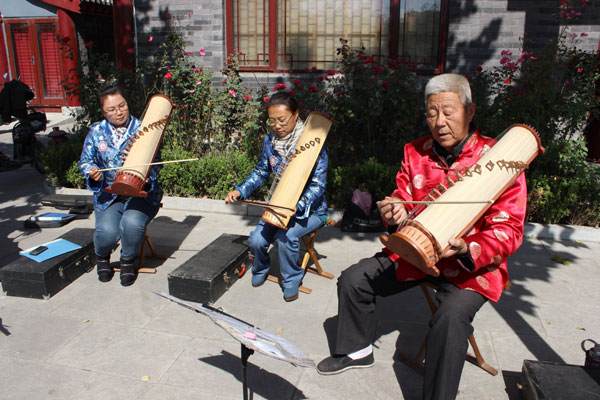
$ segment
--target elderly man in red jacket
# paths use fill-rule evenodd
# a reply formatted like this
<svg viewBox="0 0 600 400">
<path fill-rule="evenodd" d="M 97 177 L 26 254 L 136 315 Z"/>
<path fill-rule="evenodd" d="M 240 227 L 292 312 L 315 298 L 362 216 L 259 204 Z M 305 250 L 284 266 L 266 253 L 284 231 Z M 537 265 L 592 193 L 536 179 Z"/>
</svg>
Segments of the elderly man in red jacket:
<svg viewBox="0 0 600 400">
<path fill-rule="evenodd" d="M 374 359 L 371 345 L 376 333 L 375 305 L 377 296 L 389 296 L 419 285 L 424 282 L 433 282 L 438 288 L 436 295 L 439 306 L 430 321 L 426 344 L 426 356 L 423 399 L 452 399 L 456 397 L 467 350 L 469 338 L 473 331 L 471 323 L 476 313 L 487 300 L 497 302 L 508 280 L 506 259 L 516 251 L 522 241 L 527 194 L 524 175 L 522 174 L 494 203 L 463 237 L 451 239 L 450 246 L 435 267 L 425 273 L 386 249 L 372 257 L 362 260 L 343 271 L 338 281 L 338 322 L 334 354 L 318 363 L 318 373 L 325 375 L 336 374 L 352 368 L 365 368 L 373 365 Z M 414 206 L 390 203 L 395 200 L 414 201 L 422 200 L 441 182 L 456 175 L 457 170 L 474 165 L 488 149 L 494 145 L 495 140 L 484 136 L 471 124 L 476 107 L 472 102 L 469 83 L 462 75 L 444 74 L 431 78 L 425 90 L 427 124 L 431 133 L 406 145 L 401 168 L 396 177 L 397 189 L 378 204 L 383 220 L 391 227 L 400 224 Z"/>
</svg>

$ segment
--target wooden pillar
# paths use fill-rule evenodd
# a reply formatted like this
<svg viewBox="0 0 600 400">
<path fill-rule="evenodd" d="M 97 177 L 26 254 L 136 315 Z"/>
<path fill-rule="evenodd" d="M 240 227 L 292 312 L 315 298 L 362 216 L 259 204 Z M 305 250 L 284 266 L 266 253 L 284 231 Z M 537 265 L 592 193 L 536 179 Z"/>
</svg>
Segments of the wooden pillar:
<svg viewBox="0 0 600 400">
<path fill-rule="evenodd" d="M 79 61 L 79 56 L 78 52 L 77 39 L 74 22 L 69 13 L 65 10 L 61 8 L 57 8 L 57 12 L 59 29 L 59 36 L 68 44 L 63 48 L 70 48 L 72 53 L 72 57 L 68 57 L 63 53 L 63 75 L 67 84 L 70 86 L 75 86 L 79 84 L 78 77 L 74 70 L 77 66 Z M 81 104 L 78 96 L 73 94 L 67 94 L 67 106 L 80 106 Z"/>
<path fill-rule="evenodd" d="M 114 0 L 113 5 L 113 20 L 115 44 L 114 42 L 116 63 L 118 69 L 133 69 L 135 64 L 134 43 L 133 5 L 131 0 Z"/>
</svg>

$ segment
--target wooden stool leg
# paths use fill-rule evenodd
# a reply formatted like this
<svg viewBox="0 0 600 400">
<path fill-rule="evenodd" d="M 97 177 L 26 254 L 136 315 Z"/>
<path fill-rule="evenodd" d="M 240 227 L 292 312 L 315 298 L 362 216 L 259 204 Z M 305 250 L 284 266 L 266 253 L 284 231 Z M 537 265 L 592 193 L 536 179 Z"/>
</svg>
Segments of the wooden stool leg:
<svg viewBox="0 0 600 400">
<path fill-rule="evenodd" d="M 486 363 L 481 354 L 477 344 L 475 340 L 474 335 L 469 336 L 469 342 L 471 345 L 475 354 L 475 357 L 468 352 L 466 357 L 467 361 L 468 361 L 484 370 L 493 376 L 496 376 L 498 372 L 495 368 Z"/>
<path fill-rule="evenodd" d="M 474 356 L 468 352 L 466 355 L 466 360 L 479 367 L 495 377 L 498 372 L 495 368 L 486 363 L 480 351 L 473 335 L 471 335 L 468 340 L 475 354 Z M 425 358 L 425 350 L 426 346 L 424 342 L 415 358 L 411 358 L 399 353 L 397 357 L 401 361 L 422 374 L 424 373 L 424 366 L 423 361 Z M 435 288 L 431 284 L 423 283 L 420 287 L 426 299 L 432 314 L 436 312 L 437 306 L 434 301 L 429 290 L 429 286 Z"/>
<path fill-rule="evenodd" d="M 152 268 L 144 267 L 144 263 L 146 255 L 145 252 L 145 245 L 147 244 L 150 250 L 150 254 L 148 257 L 159 259 L 168 259 L 168 257 L 164 255 L 158 254 L 155 249 L 151 242 L 148 234 L 146 232 L 142 246 L 140 254 L 140 265 L 137 272 L 144 273 L 149 273 L 153 274 L 156 273 L 156 268 Z"/>
<path fill-rule="evenodd" d="M 316 253 L 314 249 L 314 244 L 316 237 L 317 231 L 313 231 L 313 232 L 309 234 L 309 239 L 305 236 L 301 238 L 306 248 L 307 252 L 304 256 L 302 262 L 301 267 L 307 271 L 329 279 L 333 279 L 334 275 L 328 272 L 323 271 L 322 267 L 321 267 Z M 315 267 L 308 266 L 309 257 L 310 259 L 311 257 L 315 265 Z"/>
<path fill-rule="evenodd" d="M 281 285 L 281 278 L 278 277 L 270 274 L 267 276 L 267 280 L 277 283 L 280 285 Z M 304 287 L 305 286 L 300 286 L 299 289 L 299 291 L 304 293 L 309 294 L 312 292 L 312 289 Z"/>
</svg>

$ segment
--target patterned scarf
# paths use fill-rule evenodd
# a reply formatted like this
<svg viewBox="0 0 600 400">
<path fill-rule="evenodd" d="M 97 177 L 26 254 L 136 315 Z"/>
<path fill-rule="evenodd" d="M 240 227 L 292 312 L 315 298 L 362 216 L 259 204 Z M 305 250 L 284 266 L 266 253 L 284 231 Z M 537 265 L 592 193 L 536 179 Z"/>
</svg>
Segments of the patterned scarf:
<svg viewBox="0 0 600 400">
<path fill-rule="evenodd" d="M 125 135 L 128 129 L 129 124 L 131 120 L 131 117 L 129 117 L 126 123 L 120 127 L 114 127 L 110 122 L 109 125 L 112 133 L 111 137 L 112 137 L 113 146 L 116 148 L 119 148 L 125 138 Z"/>
<path fill-rule="evenodd" d="M 274 150 L 282 157 L 286 155 L 294 148 L 304 129 L 304 122 L 298 117 L 294 130 L 289 134 L 283 137 L 279 137 L 276 133 L 274 134 L 273 145 Z"/>
</svg>

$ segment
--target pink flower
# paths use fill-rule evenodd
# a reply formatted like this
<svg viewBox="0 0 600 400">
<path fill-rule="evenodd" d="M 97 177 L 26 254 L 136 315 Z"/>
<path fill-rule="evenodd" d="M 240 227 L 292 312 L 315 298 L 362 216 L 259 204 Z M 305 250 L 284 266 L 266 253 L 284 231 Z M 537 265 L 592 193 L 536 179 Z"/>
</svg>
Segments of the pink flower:
<svg viewBox="0 0 600 400">
<path fill-rule="evenodd" d="M 534 56 L 532 56 L 531 55 L 530 60 L 535 60 L 538 58 Z"/>
<path fill-rule="evenodd" d="M 504 65 L 505 64 L 511 61 L 512 60 L 508 57 L 504 57 L 500 60 L 500 64 Z"/>
<path fill-rule="evenodd" d="M 170 79 L 174 76 L 169 72 L 167 72 L 164 76 L 163 78 L 166 79 Z"/>
<path fill-rule="evenodd" d="M 91 41 L 87 41 L 89 42 L 85 42 L 85 44 L 84 44 L 86 48 L 90 48 L 93 44 L 93 42 Z"/>
<path fill-rule="evenodd" d="M 204 49 L 202 49 L 204 48 L 200 49 L 199 54 L 201 56 L 205 56 L 206 53 Z"/>
<path fill-rule="evenodd" d="M 134 51 L 134 49 L 133 48 L 130 48 L 126 49 L 126 51 L 128 54 L 132 54 Z"/>
<path fill-rule="evenodd" d="M 579 73 L 583 71 L 583 68 L 579 67 L 577 70 L 578 73 L 579 71 Z"/>
<path fill-rule="evenodd" d="M 382 81 L 384 82 L 381 82 L 381 84 L 384 89 L 388 89 L 389 86 L 387 82 L 386 81 Z"/>
<path fill-rule="evenodd" d="M 232 97 L 236 97 L 236 93 L 233 89 L 229 89 L 231 90 L 228 90 L 228 92 Z"/>
<path fill-rule="evenodd" d="M 201 85 L 202 84 L 202 80 L 198 80 L 196 83 L 196 85 Z"/>
<path fill-rule="evenodd" d="M 154 36 L 150 36 L 148 40 L 148 42 L 152 42 L 154 38 L 152 37 Z"/>
<path fill-rule="evenodd" d="M 588 34 L 584 32 L 579 35 L 582 37 L 587 37 L 588 35 Z"/>
<path fill-rule="evenodd" d="M 300 84 L 300 80 L 299 79 L 295 79 L 293 82 L 294 85 L 296 86 Z"/>
<path fill-rule="evenodd" d="M 264 103 L 268 103 L 269 99 L 269 97 L 264 97 L 263 100 Z"/>
<path fill-rule="evenodd" d="M 511 78 L 510 77 L 504 80 L 504 82 L 505 84 L 509 84 L 511 82 Z"/>
<path fill-rule="evenodd" d="M 194 89 L 190 89 L 189 92 L 189 93 L 193 93 L 196 91 Z"/>
<path fill-rule="evenodd" d="M 332 76 L 336 74 L 336 72 L 332 70 L 329 70 L 328 73 L 328 75 Z"/>
<path fill-rule="evenodd" d="M 312 72 L 316 72 L 317 70 L 316 66 L 314 66 L 311 68 Z"/>
<path fill-rule="evenodd" d="M 309 71 L 308 67 L 305 67 L 304 70 L 304 72 L 309 72 Z"/>
<path fill-rule="evenodd" d="M 311 84 L 308 88 L 308 90 L 314 93 L 318 93 L 318 89 L 312 85 Z"/>
<path fill-rule="evenodd" d="M 288 92 L 291 96 L 295 96 L 295 92 L 293 90 L 289 90 Z"/>
<path fill-rule="evenodd" d="M 505 56 L 509 56 L 512 55 L 511 51 L 507 50 L 503 50 L 501 53 L 501 55 Z"/>
<path fill-rule="evenodd" d="M 286 85 L 282 83 L 279 83 L 273 87 L 273 91 L 284 90 L 286 89 Z"/>
<path fill-rule="evenodd" d="M 192 14 L 192 12 L 190 12 L 186 13 L 187 16 L 191 16 Z"/>
<path fill-rule="evenodd" d="M 250 100 L 250 97 L 246 95 L 244 98 L 247 102 L 248 101 Z"/>
<path fill-rule="evenodd" d="M 483 68 L 480 66 L 477 67 L 477 72 L 482 72 Z"/>
</svg>

